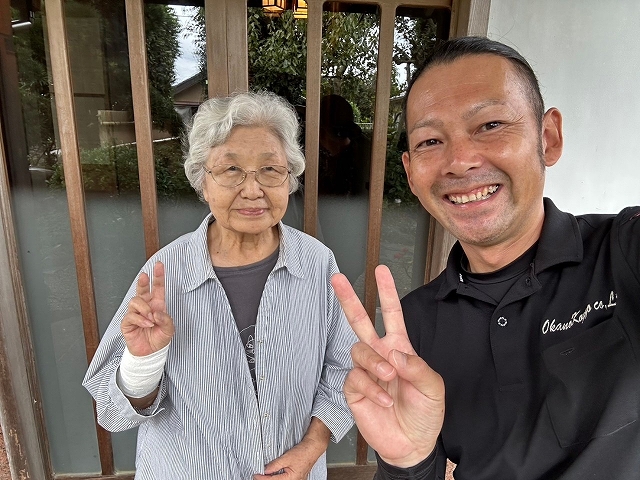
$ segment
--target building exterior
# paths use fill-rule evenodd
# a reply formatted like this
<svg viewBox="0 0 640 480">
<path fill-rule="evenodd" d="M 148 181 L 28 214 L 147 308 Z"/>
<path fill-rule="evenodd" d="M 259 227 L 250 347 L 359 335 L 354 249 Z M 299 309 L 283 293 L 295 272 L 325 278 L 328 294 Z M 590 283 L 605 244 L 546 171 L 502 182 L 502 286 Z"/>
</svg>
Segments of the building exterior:
<svg viewBox="0 0 640 480">
<path fill-rule="evenodd" d="M 80 0 L 0 0 L 0 222 L 0 416 L 12 478 L 54 479 L 132 479 L 136 432 L 110 434 L 95 425 L 92 400 L 79 384 L 86 367 L 120 299 L 145 258 L 177 236 L 196 227 L 206 210 L 180 176 L 180 148 L 173 115 L 157 105 L 158 61 L 153 47 L 166 39 L 152 37 L 153 26 L 145 22 L 159 2 Z M 404 294 L 440 271 L 452 240 L 416 204 L 402 196 L 402 184 L 395 181 L 399 132 L 392 130 L 395 98 L 400 98 L 393 61 L 402 69 L 400 25 L 430 25 L 436 38 L 482 33 L 515 46 L 530 61 L 540 78 L 546 103 L 558 107 L 565 115 L 566 152 L 560 163 L 548 172 L 547 193 L 561 207 L 576 213 L 619 210 L 623 205 L 640 203 L 637 126 L 640 122 L 639 70 L 640 53 L 632 20 L 640 14 L 636 0 L 579 2 L 488 0 L 352 0 L 345 2 L 308 1 L 303 30 L 292 25 L 290 45 L 304 51 L 304 64 L 278 84 L 269 84 L 292 96 L 294 82 L 303 83 L 302 94 L 292 98 L 304 121 L 307 164 L 304 194 L 291 199 L 285 222 L 318 237 L 334 250 L 339 264 L 355 285 L 373 319 L 376 315 L 375 264 L 388 263 Z M 264 2 L 225 0 L 173 2 L 204 9 L 201 25 L 208 73 L 192 77 L 164 92 L 184 123 L 205 97 L 252 89 L 261 81 L 256 72 L 265 51 L 250 34 Z M 322 194 L 320 127 L 320 98 L 330 92 L 348 97 L 360 124 L 370 124 L 371 157 L 366 194 L 340 197 Z M 336 21 L 369 21 L 377 35 L 367 49 L 374 51 L 375 62 L 358 75 L 374 77 L 371 94 L 349 97 L 348 81 L 339 74 L 340 59 L 333 58 L 322 19 Z M 340 445 L 332 445 L 328 454 L 332 478 L 353 478 L 370 472 L 371 454 L 355 429 Z M 280 72 L 286 56 L 272 66 Z M 290 11 L 300 2 L 283 2 Z"/>
</svg>

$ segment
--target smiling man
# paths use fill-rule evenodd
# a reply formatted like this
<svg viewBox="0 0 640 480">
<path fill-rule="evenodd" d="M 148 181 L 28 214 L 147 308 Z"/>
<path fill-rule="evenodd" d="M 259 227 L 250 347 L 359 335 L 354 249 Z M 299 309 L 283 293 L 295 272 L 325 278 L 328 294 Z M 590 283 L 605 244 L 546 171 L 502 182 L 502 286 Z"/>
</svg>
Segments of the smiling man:
<svg viewBox="0 0 640 480">
<path fill-rule="evenodd" d="M 562 153 L 562 117 L 555 107 L 545 111 L 537 80 L 527 61 L 511 48 L 486 38 L 466 37 L 442 43 L 413 78 L 406 96 L 405 115 L 409 146 L 402 158 L 411 188 L 427 211 L 457 238 L 445 270 L 437 279 L 399 300 L 388 269 L 379 266 L 376 272 L 386 336 L 379 338 L 344 275 L 333 277 L 333 285 L 359 341 L 352 350 L 354 366 L 343 388 L 359 429 L 378 455 L 378 479 L 443 479 L 447 457 L 456 464 L 455 480 L 617 479 L 638 480 L 640 466 L 640 207 L 628 208 L 616 215 L 575 216 L 560 211 L 543 194 L 545 169 L 557 163 Z"/>
</svg>

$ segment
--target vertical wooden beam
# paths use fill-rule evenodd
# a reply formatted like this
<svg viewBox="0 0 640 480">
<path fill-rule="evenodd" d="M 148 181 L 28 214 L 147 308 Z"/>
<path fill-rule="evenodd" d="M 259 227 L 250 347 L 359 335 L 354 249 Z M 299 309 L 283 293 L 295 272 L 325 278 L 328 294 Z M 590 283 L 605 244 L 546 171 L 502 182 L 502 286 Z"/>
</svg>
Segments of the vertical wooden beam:
<svg viewBox="0 0 640 480">
<path fill-rule="evenodd" d="M 66 25 L 64 15 L 63 0 L 47 0 L 47 26 L 54 92 L 67 195 L 80 304 L 85 342 L 87 361 L 91 361 L 99 343 L 99 334 L 88 235 L 78 140 L 70 65 L 69 51 L 67 43 Z M 113 456 L 110 434 L 96 423 L 99 451 L 103 474 L 110 474 L 114 473 Z"/>
<path fill-rule="evenodd" d="M 436 219 L 430 216 L 429 223 L 429 228 L 427 250 L 427 256 L 424 282 L 427 283 L 434 279 L 445 269 L 449 253 L 456 240 Z"/>
<path fill-rule="evenodd" d="M 369 211 L 365 278 L 364 305 L 371 319 L 375 321 L 377 297 L 377 289 L 375 279 L 375 268 L 379 262 L 380 252 L 380 241 L 382 221 L 382 209 L 386 154 L 389 107 L 394 39 L 395 15 L 396 3 L 380 4 L 381 14 L 376 83 L 375 113 L 374 117 L 370 182 Z M 356 461 L 356 465 L 366 465 L 367 459 L 368 446 L 359 432 L 358 435 Z"/>
<path fill-rule="evenodd" d="M 227 67 L 229 78 L 229 89 L 230 93 L 237 92 L 246 92 L 248 89 L 248 52 L 247 29 L 247 0 L 226 0 L 227 20 Z"/>
<path fill-rule="evenodd" d="M 146 258 L 151 257 L 159 248 L 158 217 L 155 166 L 153 152 L 152 129 L 152 123 L 149 91 L 148 68 L 145 34 L 144 0 L 126 0 L 125 3 L 133 105 L 141 200 Z"/>
<path fill-rule="evenodd" d="M 226 0 L 205 0 L 204 4 L 205 24 L 208 94 L 208 98 L 213 98 L 219 96 L 225 96 L 229 94 L 229 78 L 227 60 L 228 55 L 227 36 Z"/>
<path fill-rule="evenodd" d="M 321 82 L 322 8 L 324 0 L 309 0 L 308 3 L 306 88 L 307 93 L 306 104 L 305 155 L 306 159 L 304 193 L 304 230 L 308 235 L 317 236 L 318 193 L 319 145 L 320 103 Z"/>
<path fill-rule="evenodd" d="M 450 38 L 465 36 L 486 36 L 488 29 L 488 25 L 491 0 L 453 0 L 453 5 L 451 23 Z"/>
</svg>

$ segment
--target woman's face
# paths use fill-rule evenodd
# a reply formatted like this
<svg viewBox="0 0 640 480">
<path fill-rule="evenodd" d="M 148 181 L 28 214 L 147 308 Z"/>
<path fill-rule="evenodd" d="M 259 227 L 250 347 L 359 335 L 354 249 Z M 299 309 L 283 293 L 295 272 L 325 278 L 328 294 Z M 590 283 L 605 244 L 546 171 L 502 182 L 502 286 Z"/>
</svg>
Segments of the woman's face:
<svg viewBox="0 0 640 480">
<path fill-rule="evenodd" d="M 287 207 L 289 192 L 289 176 L 281 186 L 267 187 L 257 182 L 254 173 L 248 173 L 243 182 L 236 187 L 225 187 L 218 184 L 209 173 L 205 177 L 203 195 L 219 227 L 239 235 L 259 235 L 276 226 L 283 217 Z M 278 166 L 287 168 L 287 161 L 284 149 L 280 140 L 270 129 L 261 127 L 237 126 L 233 128 L 231 134 L 225 143 L 211 149 L 206 167 L 210 172 L 216 166 L 224 165 L 239 167 L 249 172 L 255 171 L 265 166 Z"/>
</svg>

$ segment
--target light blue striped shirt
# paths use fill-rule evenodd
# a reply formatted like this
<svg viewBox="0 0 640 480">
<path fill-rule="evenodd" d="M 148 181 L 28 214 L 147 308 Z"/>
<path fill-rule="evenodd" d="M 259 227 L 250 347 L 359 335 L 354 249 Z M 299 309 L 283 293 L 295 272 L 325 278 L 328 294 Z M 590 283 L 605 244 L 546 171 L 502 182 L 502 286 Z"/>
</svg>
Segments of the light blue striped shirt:
<svg viewBox="0 0 640 480">
<path fill-rule="evenodd" d="M 330 284 L 330 277 L 338 271 L 332 251 L 315 239 L 284 224 L 279 225 L 281 236 L 279 258 L 266 283 L 257 316 L 255 346 L 257 389 L 256 396 L 244 349 L 225 293 L 214 272 L 207 247 L 207 228 L 212 219 L 210 214 L 196 231 L 182 236 L 156 253 L 140 270 L 150 275 L 157 260 L 165 264 L 166 302 L 168 312 L 174 320 L 176 331 L 169 350 L 158 397 L 152 406 L 142 411 L 134 409 L 116 384 L 116 371 L 126 344 L 119 328 L 130 300 L 135 294 L 136 278 L 103 337 L 82 383 L 96 400 L 98 421 L 106 430 L 119 431 L 139 426 L 136 459 L 136 479 L 251 479 L 253 474 L 263 473 L 265 465 L 302 441 L 313 415 L 322 420 L 332 433 L 332 440 L 338 442 L 354 423 L 342 392 L 345 376 L 351 367 L 350 348 L 356 340 Z M 326 462 L 324 454 L 314 466 L 309 479 L 326 479 Z"/>
</svg>

